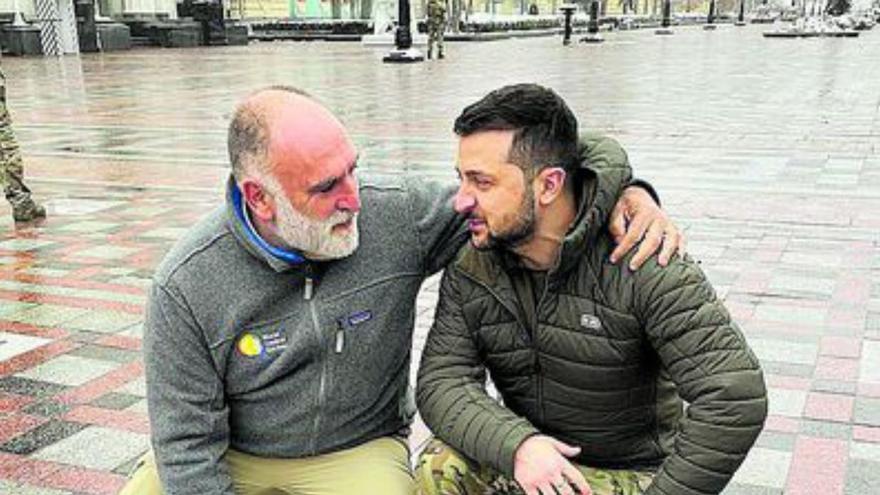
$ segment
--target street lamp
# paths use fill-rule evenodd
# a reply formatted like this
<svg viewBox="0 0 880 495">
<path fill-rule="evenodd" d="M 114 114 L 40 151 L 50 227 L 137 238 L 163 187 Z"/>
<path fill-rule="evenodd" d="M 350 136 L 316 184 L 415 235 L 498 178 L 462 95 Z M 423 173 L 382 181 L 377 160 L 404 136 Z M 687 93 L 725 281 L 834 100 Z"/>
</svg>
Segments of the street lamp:
<svg viewBox="0 0 880 495">
<path fill-rule="evenodd" d="M 417 48 L 412 47 L 412 34 L 410 28 L 410 4 L 409 0 L 398 0 L 398 26 L 395 35 L 395 48 L 384 57 L 383 61 L 387 63 L 411 63 L 424 61 L 424 56 Z"/>
<path fill-rule="evenodd" d="M 707 17 L 707 23 L 704 27 L 704 30 L 715 30 L 717 26 L 714 24 L 716 15 L 716 0 L 710 0 L 709 11 Z"/>
<path fill-rule="evenodd" d="M 744 20 L 745 4 L 745 0 L 740 0 L 739 7 L 739 11 L 737 20 L 734 25 L 741 27 L 746 25 L 745 18 Z"/>
<path fill-rule="evenodd" d="M 572 27 L 572 15 L 577 8 L 578 7 L 574 4 L 567 3 L 560 6 L 560 10 L 563 12 L 564 20 L 563 45 L 569 45 L 571 41 Z"/>
</svg>

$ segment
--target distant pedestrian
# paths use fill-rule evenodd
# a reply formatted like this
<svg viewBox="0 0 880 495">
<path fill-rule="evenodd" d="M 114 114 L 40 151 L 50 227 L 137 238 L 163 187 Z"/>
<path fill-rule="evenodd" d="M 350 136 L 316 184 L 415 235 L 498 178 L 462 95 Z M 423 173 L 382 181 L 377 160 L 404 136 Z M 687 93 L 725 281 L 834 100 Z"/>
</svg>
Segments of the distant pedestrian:
<svg viewBox="0 0 880 495">
<path fill-rule="evenodd" d="M 444 33 L 446 28 L 447 22 L 446 16 L 447 12 L 447 7 L 446 0 L 428 0 L 427 9 L 428 50 L 427 51 L 427 58 L 431 60 L 434 47 L 436 46 L 438 60 L 444 58 Z"/>
<path fill-rule="evenodd" d="M 34 201 L 31 196 L 31 190 L 23 183 L 23 163 L 19 147 L 12 128 L 11 118 L 6 105 L 6 97 L 5 76 L 0 69 L 0 183 L 3 187 L 3 191 L 12 208 L 12 214 L 15 221 L 24 222 L 35 220 L 46 216 L 45 208 Z"/>
</svg>

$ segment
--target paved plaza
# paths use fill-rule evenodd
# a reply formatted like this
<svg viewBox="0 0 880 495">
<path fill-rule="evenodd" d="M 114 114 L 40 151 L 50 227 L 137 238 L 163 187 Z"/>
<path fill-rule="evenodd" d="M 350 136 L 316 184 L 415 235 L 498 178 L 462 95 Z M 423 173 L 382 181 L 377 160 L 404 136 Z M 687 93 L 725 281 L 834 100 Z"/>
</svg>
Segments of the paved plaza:
<svg viewBox="0 0 880 495">
<path fill-rule="evenodd" d="M 295 84 L 316 95 L 345 120 L 360 148 L 364 173 L 410 173 L 454 180 L 451 123 L 462 107 L 502 84 L 532 80 L 556 88 L 579 115 L 582 127 L 606 132 L 624 144 L 638 176 L 653 182 L 677 223 L 688 231 L 689 250 L 701 263 L 763 363 L 769 388 L 770 414 L 764 433 L 725 495 L 872 495 L 880 488 L 880 28 L 855 39 L 766 40 L 758 27 L 721 26 L 716 32 L 680 27 L 674 36 L 658 37 L 648 30 L 608 34 L 605 45 L 562 47 L 559 37 L 448 45 L 448 59 L 409 66 L 383 66 L 382 54 L 355 43 L 268 43 L 249 46 L 182 50 L 151 49 L 56 59 L 3 59 L 10 107 L 25 156 L 29 183 L 49 210 L 48 220 L 39 225 L 13 225 L 7 203 L 0 204 L 0 493 L 21 495 L 114 494 L 149 441 L 140 352 L 145 295 L 154 268 L 176 237 L 221 201 L 226 169 L 225 130 L 235 102 L 252 89 L 271 84 Z M 438 278 L 428 281 L 420 296 L 416 346 L 420 346 L 432 321 Z M 425 438 L 424 428 L 417 428 L 413 445 Z"/>
</svg>

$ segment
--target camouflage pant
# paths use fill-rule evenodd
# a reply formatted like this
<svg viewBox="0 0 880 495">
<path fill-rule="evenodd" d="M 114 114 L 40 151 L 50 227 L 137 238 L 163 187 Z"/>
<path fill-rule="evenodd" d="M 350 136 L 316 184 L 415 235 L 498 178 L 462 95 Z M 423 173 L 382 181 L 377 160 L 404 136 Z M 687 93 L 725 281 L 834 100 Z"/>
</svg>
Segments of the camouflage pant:
<svg viewBox="0 0 880 495">
<path fill-rule="evenodd" d="M 30 191 L 23 182 L 23 163 L 19 147 L 12 128 L 11 118 L 6 106 L 5 89 L 5 77 L 0 70 L 0 184 L 6 197 L 13 205 L 30 201 Z"/>
<path fill-rule="evenodd" d="M 445 9 L 429 7 L 427 20 L 428 42 L 428 55 L 430 59 L 434 47 L 436 47 L 436 52 L 438 57 L 443 56 L 444 50 L 444 34 L 446 27 L 446 13 Z"/>
<path fill-rule="evenodd" d="M 477 465 L 437 439 L 432 439 L 419 458 L 415 473 L 418 495 L 523 495 L 523 492 L 515 481 L 509 479 L 491 468 Z M 577 466 L 587 481 L 594 495 L 641 495 L 653 481 L 653 473 L 640 471 L 612 470 L 602 470 L 581 466 Z"/>
</svg>

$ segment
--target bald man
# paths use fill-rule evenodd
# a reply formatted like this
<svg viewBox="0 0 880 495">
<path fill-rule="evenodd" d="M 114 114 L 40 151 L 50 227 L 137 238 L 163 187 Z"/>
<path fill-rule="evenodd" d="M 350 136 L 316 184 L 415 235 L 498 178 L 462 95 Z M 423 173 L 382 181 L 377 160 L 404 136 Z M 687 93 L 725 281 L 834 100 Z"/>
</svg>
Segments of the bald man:
<svg viewBox="0 0 880 495">
<path fill-rule="evenodd" d="M 332 494 L 349 493 L 395 495 L 414 492 L 406 436 L 413 411 L 408 379 L 416 297 L 423 279 L 441 270 L 468 238 L 464 222 L 450 207 L 454 186 L 433 184 L 403 177 L 382 182 L 356 179 L 357 151 L 342 124 L 318 102 L 296 88 L 274 87 L 253 93 L 237 108 L 229 128 L 228 145 L 232 169 L 225 204 L 199 223 L 178 242 L 158 268 L 148 301 L 144 347 L 153 454 L 146 455 L 122 493 L 128 495 Z M 624 249 L 648 230 L 643 258 L 654 252 L 659 233 L 676 239 L 677 231 L 643 188 L 630 187 L 619 201 L 618 215 L 632 219 Z"/>
</svg>

